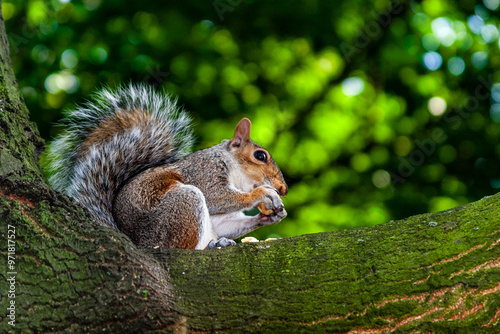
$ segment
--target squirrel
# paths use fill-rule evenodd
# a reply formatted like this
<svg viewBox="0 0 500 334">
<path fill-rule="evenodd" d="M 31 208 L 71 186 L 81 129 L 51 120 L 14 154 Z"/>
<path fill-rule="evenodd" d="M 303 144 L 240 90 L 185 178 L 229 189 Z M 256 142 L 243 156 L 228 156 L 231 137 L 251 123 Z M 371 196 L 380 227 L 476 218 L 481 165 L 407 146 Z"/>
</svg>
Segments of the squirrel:
<svg viewBox="0 0 500 334">
<path fill-rule="evenodd" d="M 152 87 L 139 84 L 131 84 L 113 89 L 105 88 L 95 93 L 92 100 L 67 113 L 62 123 L 67 129 L 53 140 L 50 147 L 46 169 L 50 175 L 49 182 L 53 188 L 72 197 L 90 211 L 93 220 L 101 224 L 122 231 L 139 247 L 158 248 L 208 249 L 236 245 L 234 239 L 262 226 L 277 223 L 287 216 L 281 197 L 286 196 L 288 188 L 281 171 L 267 150 L 250 140 L 251 122 L 245 117 L 237 124 L 232 138 L 212 147 L 189 153 L 194 140 L 191 118 L 170 95 L 154 91 Z M 248 216 L 243 212 L 259 206 L 260 214 Z"/>
</svg>

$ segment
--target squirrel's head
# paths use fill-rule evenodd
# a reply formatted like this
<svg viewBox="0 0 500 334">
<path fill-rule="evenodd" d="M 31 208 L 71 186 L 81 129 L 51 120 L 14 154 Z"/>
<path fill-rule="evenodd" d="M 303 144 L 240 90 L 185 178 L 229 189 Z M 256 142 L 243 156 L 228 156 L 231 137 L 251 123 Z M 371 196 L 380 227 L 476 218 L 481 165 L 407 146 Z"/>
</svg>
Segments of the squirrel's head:
<svg viewBox="0 0 500 334">
<path fill-rule="evenodd" d="M 242 168 L 243 175 L 240 176 L 245 179 L 241 182 L 253 188 L 263 185 L 268 185 L 274 187 L 281 196 L 286 196 L 288 189 L 287 185 L 279 168 L 268 151 L 250 139 L 251 123 L 249 119 L 243 118 L 236 126 L 233 138 L 228 141 L 228 150 L 232 153 L 239 163 Z M 241 189 L 245 191 L 252 191 L 249 189 Z"/>
</svg>

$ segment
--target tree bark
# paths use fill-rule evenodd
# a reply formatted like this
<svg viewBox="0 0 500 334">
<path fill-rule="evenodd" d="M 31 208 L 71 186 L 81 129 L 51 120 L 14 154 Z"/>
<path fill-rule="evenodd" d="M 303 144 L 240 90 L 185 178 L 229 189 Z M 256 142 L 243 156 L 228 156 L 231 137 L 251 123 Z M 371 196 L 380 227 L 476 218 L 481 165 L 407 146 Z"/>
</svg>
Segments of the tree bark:
<svg viewBox="0 0 500 334">
<path fill-rule="evenodd" d="M 3 18 L 0 18 L 0 199 L 0 282 L 2 318 L 0 322 L 0 332 L 145 332 L 160 331 L 176 333 L 200 332 L 313 333 L 499 333 L 500 320 L 500 193 L 467 205 L 443 212 L 416 216 L 376 226 L 309 235 L 207 251 L 139 249 L 123 234 L 93 223 L 85 210 L 71 199 L 50 189 L 37 162 L 44 145 L 34 125 L 28 121 L 28 111 L 21 99 L 10 63 Z"/>
</svg>

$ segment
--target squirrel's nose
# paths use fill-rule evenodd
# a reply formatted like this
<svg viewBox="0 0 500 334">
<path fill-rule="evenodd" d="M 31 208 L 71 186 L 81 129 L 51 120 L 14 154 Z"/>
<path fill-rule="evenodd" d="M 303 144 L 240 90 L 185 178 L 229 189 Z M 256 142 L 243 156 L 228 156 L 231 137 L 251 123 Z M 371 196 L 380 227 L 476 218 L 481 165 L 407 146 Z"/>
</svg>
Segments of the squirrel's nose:
<svg viewBox="0 0 500 334">
<path fill-rule="evenodd" d="M 282 197 L 286 196 L 288 191 L 288 187 L 285 185 L 281 185 L 277 190 L 281 197 Z"/>
</svg>

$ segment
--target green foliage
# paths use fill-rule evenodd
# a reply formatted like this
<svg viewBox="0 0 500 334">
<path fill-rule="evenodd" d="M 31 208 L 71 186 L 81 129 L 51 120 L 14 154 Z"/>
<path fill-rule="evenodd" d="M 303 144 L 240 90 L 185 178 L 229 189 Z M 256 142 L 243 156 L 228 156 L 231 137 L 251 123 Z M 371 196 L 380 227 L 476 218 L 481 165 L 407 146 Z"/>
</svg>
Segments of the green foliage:
<svg viewBox="0 0 500 334">
<path fill-rule="evenodd" d="M 290 187 L 285 203 L 290 216 L 280 224 L 256 231 L 255 236 L 262 238 L 269 235 L 286 236 L 380 223 L 422 212 L 443 210 L 472 201 L 497 191 L 500 186 L 499 168 L 500 72 L 498 0 L 448 2 L 431 0 L 415 3 L 380 1 L 216 1 L 212 2 L 186 1 L 167 4 L 155 1 L 134 2 L 94 0 L 75 1 L 3 0 L 2 8 L 8 31 L 14 67 L 22 93 L 43 137 L 48 140 L 60 130 L 52 124 L 62 117 L 61 111 L 81 102 L 97 87 L 131 81 L 148 82 L 179 96 L 179 100 L 195 117 L 199 135 L 198 148 L 209 146 L 231 136 L 234 126 L 242 116 L 249 117 L 253 123 L 252 138 L 269 149 L 282 169 Z"/>
</svg>

